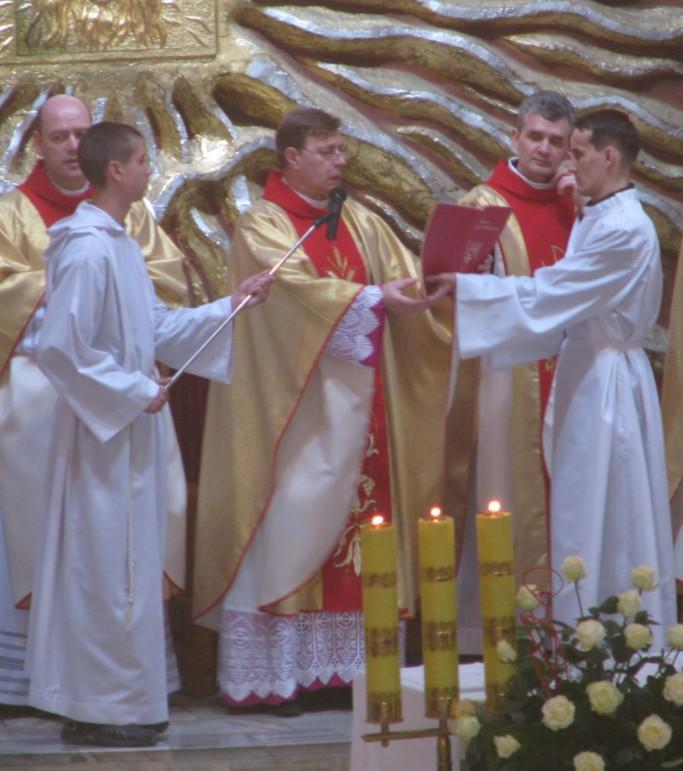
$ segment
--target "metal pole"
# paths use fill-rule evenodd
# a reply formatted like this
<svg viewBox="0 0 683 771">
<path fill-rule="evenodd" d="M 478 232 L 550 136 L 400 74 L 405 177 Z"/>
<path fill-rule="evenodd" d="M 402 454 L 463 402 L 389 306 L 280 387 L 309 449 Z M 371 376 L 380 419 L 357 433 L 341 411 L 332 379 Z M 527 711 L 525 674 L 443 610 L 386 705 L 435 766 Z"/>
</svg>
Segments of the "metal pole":
<svg viewBox="0 0 683 771">
<path fill-rule="evenodd" d="M 249 293 L 240 303 L 224 320 L 219 326 L 208 338 L 185 362 L 175 373 L 169 382 L 165 385 L 166 390 L 170 389 L 186 370 L 207 347 L 227 326 L 244 308 L 252 297 Z M 289 258 L 317 228 L 328 220 L 329 215 L 324 215 L 315 221 L 278 262 L 273 265 L 267 273 L 271 276 L 275 274 Z"/>
</svg>

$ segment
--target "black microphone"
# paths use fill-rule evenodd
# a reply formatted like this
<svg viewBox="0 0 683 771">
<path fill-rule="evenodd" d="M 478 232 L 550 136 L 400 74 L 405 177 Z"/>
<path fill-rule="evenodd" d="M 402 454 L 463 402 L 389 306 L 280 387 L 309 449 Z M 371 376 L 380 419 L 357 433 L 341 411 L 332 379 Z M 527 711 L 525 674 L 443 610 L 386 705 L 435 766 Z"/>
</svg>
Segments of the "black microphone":
<svg viewBox="0 0 683 771">
<path fill-rule="evenodd" d="M 347 195 L 346 189 L 339 187 L 335 187 L 329 192 L 328 201 L 328 207 L 329 211 L 327 217 L 327 240 L 335 240 L 342 207 Z"/>
</svg>

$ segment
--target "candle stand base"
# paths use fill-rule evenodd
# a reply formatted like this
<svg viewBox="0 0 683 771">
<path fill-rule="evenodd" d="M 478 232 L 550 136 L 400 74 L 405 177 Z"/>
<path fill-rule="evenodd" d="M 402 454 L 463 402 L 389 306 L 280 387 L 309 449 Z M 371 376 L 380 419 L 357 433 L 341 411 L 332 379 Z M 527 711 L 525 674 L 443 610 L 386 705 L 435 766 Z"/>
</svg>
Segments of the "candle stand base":
<svg viewBox="0 0 683 771">
<path fill-rule="evenodd" d="M 452 762 L 450 738 L 451 734 L 448 724 L 448 718 L 450 707 L 450 699 L 447 704 L 440 700 L 440 716 L 437 727 L 430 729 L 420 729 L 405 731 L 391 731 L 389 721 L 380 722 L 380 732 L 362 735 L 365 742 L 380 742 L 383 747 L 387 747 L 391 741 L 435 737 L 437 741 L 437 760 L 436 771 L 452 771 Z M 382 714 L 388 713 L 388 706 L 383 701 L 382 706 Z"/>
</svg>

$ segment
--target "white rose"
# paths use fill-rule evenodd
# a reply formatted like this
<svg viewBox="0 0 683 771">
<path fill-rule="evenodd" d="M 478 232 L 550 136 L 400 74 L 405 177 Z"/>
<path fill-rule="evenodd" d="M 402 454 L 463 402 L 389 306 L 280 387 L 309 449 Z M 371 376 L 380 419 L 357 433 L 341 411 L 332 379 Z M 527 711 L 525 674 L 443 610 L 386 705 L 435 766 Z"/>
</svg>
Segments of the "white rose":
<svg viewBox="0 0 683 771">
<path fill-rule="evenodd" d="M 571 582 L 576 582 L 586 577 L 587 573 L 585 565 L 581 558 L 577 556 L 569 556 L 564 561 L 561 567 L 561 570 L 567 580 Z"/>
<path fill-rule="evenodd" d="M 589 684 L 586 689 L 592 710 L 599 714 L 608 715 L 612 714 L 623 701 L 624 697 L 617 687 L 610 681 L 597 681 Z"/>
<path fill-rule="evenodd" d="M 459 716 L 455 721 L 455 732 L 459 737 L 465 741 L 469 741 L 477 735 L 481 727 L 479 720 L 475 716 L 467 715 Z"/>
<path fill-rule="evenodd" d="M 631 580 L 634 587 L 644 591 L 652 591 L 657 588 L 658 584 L 657 579 L 657 575 L 655 569 L 646 565 L 642 565 L 632 569 L 631 576 Z"/>
<path fill-rule="evenodd" d="M 619 595 L 617 609 L 624 617 L 633 617 L 641 610 L 641 601 L 639 592 L 635 589 L 631 589 Z"/>
<path fill-rule="evenodd" d="M 517 658 L 517 654 L 514 648 L 504 638 L 497 643 L 496 648 L 497 656 L 500 661 L 504 663 L 513 663 Z"/>
<path fill-rule="evenodd" d="M 658 716 L 653 714 L 644 720 L 638 727 L 637 732 L 638 738 L 643 747 L 648 751 L 663 749 L 670 741 L 672 737 L 672 728 Z"/>
<path fill-rule="evenodd" d="M 627 646 L 633 650 L 637 650 L 645 648 L 651 645 L 653 641 L 650 629 L 645 625 L 634 623 L 630 623 L 625 627 L 624 632 Z"/>
<path fill-rule="evenodd" d="M 674 648 L 679 650 L 683 650 L 683 624 L 677 624 L 667 629 L 667 638 L 670 645 Z"/>
<path fill-rule="evenodd" d="M 604 771 L 605 767 L 605 762 L 601 755 L 592 752 L 581 752 L 573 758 L 574 767 L 575 771 Z"/>
<path fill-rule="evenodd" d="M 545 726 L 554 731 L 560 730 L 566 728 L 573 722 L 575 713 L 575 705 L 568 699 L 564 696 L 560 695 L 549 699 L 543 704 L 542 711 L 543 717 L 542 721 Z"/>
<path fill-rule="evenodd" d="M 476 708 L 473 702 L 470 700 L 465 699 L 457 702 L 455 709 L 455 717 L 470 716 L 474 716 L 476 713 Z"/>
<path fill-rule="evenodd" d="M 683 706 L 683 673 L 679 672 L 666 678 L 665 685 L 663 692 L 663 697 L 667 700 L 679 706 Z"/>
<path fill-rule="evenodd" d="M 589 619 L 578 624 L 575 631 L 580 647 L 584 650 L 590 650 L 600 643 L 606 637 L 606 630 L 602 623 L 594 619 Z"/>
<path fill-rule="evenodd" d="M 493 740 L 498 756 L 503 759 L 506 759 L 512 756 L 521 746 L 519 742 L 512 736 L 508 734 L 504 736 L 495 736 Z"/>
<path fill-rule="evenodd" d="M 537 608 L 540 603 L 536 595 L 537 589 L 536 585 L 532 584 L 521 586 L 517 593 L 516 598 L 517 603 L 520 608 L 525 611 L 531 611 Z"/>
</svg>

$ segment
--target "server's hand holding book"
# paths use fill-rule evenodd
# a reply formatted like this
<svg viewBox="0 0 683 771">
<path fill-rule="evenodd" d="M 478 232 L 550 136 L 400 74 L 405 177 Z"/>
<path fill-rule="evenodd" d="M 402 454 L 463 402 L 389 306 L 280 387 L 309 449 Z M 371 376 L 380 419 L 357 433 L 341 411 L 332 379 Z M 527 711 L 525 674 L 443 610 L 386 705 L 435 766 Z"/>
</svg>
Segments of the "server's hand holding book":
<svg viewBox="0 0 683 771">
<path fill-rule="evenodd" d="M 448 273 L 471 273 L 476 271 L 491 253 L 505 225 L 511 210 L 507 207 L 491 206 L 480 208 L 439 201 L 435 206 L 428 221 L 421 250 L 422 272 L 425 277 Z"/>
</svg>

